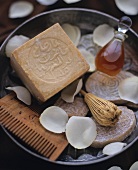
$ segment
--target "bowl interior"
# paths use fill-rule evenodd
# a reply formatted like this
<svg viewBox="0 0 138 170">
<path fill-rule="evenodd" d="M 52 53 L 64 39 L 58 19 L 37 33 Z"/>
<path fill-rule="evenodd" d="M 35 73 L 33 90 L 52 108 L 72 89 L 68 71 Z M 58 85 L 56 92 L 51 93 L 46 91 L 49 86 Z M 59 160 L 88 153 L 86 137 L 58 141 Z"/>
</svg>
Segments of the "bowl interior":
<svg viewBox="0 0 138 170">
<path fill-rule="evenodd" d="M 106 23 L 117 29 L 117 22 L 118 20 L 106 14 L 97 11 L 91 10 L 72 8 L 68 8 L 64 9 L 60 9 L 40 14 L 25 22 L 14 30 L 8 37 L 4 42 L 1 47 L 0 54 L 1 59 L 0 66 L 0 98 L 6 95 L 5 87 L 8 85 L 13 85 L 18 84 L 15 77 L 12 77 L 10 73 L 10 62 L 9 58 L 5 57 L 5 47 L 8 41 L 12 36 L 17 35 L 23 35 L 27 36 L 31 38 L 56 23 L 62 24 L 65 23 L 69 23 L 78 26 L 81 30 L 81 35 L 87 34 L 93 32 L 94 28 L 101 24 Z M 83 150 L 76 150 L 69 146 L 68 146 L 55 163 L 71 165 L 71 164 L 75 165 L 90 164 L 96 163 L 110 158 L 113 156 L 104 156 L 101 151 L 103 150 L 101 149 L 88 148 Z M 138 49 L 136 46 L 138 43 L 138 37 L 136 33 L 132 30 L 127 33 L 129 38 L 125 41 L 126 51 L 132 61 L 132 66 L 134 62 L 134 68 L 133 66 L 130 71 L 138 75 L 137 71 L 138 63 Z M 49 161 L 48 159 L 39 154 L 33 150 L 11 133 L 3 127 L 4 131 L 9 135 L 11 139 L 15 141 L 15 143 L 31 154 L 39 158 L 44 160 Z M 124 141 L 128 145 L 120 152 L 122 152 L 131 146 L 137 139 L 138 127 L 136 127 L 133 133 Z M 137 109 L 135 109 L 136 116 L 138 114 Z"/>
</svg>

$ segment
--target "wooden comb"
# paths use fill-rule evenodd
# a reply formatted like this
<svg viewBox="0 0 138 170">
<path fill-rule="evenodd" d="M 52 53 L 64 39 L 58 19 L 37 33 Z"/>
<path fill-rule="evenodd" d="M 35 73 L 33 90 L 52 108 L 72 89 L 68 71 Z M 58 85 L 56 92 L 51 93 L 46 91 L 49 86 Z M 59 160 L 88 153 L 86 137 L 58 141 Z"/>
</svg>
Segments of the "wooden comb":
<svg viewBox="0 0 138 170">
<path fill-rule="evenodd" d="M 37 152 L 51 160 L 56 160 L 58 157 L 66 147 L 68 144 L 64 134 L 57 134 L 50 132 L 43 128 L 41 124 L 39 122 L 39 114 L 28 107 L 22 103 L 17 99 L 16 100 L 15 94 L 11 93 L 0 99 L 0 123 L 6 128 L 22 140 L 31 147 L 37 151 Z"/>
</svg>

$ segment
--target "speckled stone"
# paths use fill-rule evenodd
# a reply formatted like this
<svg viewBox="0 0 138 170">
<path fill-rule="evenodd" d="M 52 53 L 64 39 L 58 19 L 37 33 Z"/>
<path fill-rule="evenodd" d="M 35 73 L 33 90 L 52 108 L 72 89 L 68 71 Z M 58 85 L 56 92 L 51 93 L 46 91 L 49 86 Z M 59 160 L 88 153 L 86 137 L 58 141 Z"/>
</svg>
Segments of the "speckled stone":
<svg viewBox="0 0 138 170">
<path fill-rule="evenodd" d="M 122 141 L 130 135 L 134 129 L 136 125 L 136 122 L 135 113 L 131 110 L 124 106 L 119 106 L 119 109 L 122 110 L 122 114 L 120 115 L 119 120 L 114 127 L 104 127 L 100 125 L 96 122 L 97 128 L 97 136 L 95 140 L 92 144 L 91 146 L 97 148 L 101 148 L 108 144 L 112 142 L 118 142 Z"/>
</svg>

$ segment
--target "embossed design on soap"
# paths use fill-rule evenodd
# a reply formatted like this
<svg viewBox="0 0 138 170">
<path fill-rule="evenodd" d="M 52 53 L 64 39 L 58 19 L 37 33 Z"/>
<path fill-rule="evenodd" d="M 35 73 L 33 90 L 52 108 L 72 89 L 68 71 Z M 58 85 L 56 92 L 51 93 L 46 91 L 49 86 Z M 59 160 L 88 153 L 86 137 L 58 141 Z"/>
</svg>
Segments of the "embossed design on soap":
<svg viewBox="0 0 138 170">
<path fill-rule="evenodd" d="M 73 54 L 69 46 L 62 41 L 58 39 L 54 38 L 44 38 L 40 40 L 36 40 L 32 47 L 30 48 L 29 59 L 29 63 L 30 68 L 36 76 L 45 81 L 56 83 L 56 82 L 61 81 L 68 75 L 70 74 L 71 66 L 73 62 Z"/>
</svg>

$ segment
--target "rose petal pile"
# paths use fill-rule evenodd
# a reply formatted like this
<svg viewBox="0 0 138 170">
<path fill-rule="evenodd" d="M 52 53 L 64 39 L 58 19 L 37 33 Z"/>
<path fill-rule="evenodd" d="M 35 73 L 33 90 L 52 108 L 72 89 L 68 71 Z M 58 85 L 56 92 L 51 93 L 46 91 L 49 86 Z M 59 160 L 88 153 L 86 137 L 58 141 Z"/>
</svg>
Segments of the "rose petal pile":
<svg viewBox="0 0 138 170">
<path fill-rule="evenodd" d="M 89 117 L 73 116 L 70 118 L 68 118 L 68 115 L 64 110 L 57 106 L 52 106 L 45 109 L 40 116 L 39 120 L 43 127 L 48 130 L 55 133 L 60 133 L 65 132 L 67 140 L 74 148 L 79 149 L 84 149 L 90 146 L 95 139 L 97 135 L 96 125 L 94 121 L 90 118 Z"/>
</svg>

